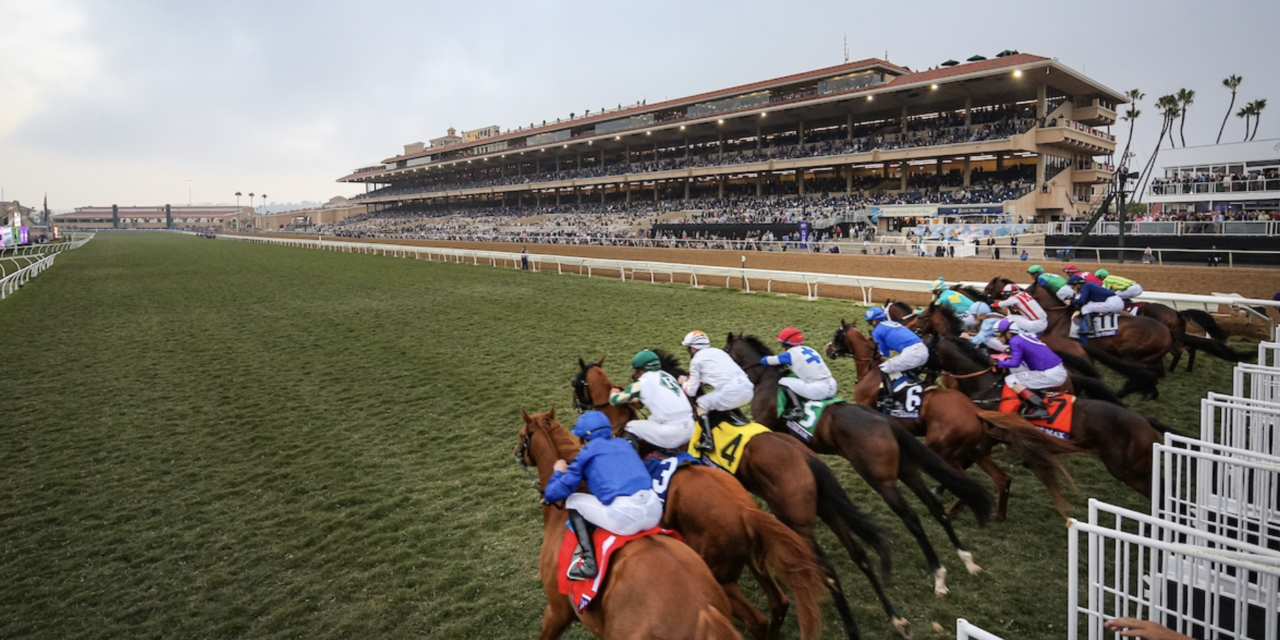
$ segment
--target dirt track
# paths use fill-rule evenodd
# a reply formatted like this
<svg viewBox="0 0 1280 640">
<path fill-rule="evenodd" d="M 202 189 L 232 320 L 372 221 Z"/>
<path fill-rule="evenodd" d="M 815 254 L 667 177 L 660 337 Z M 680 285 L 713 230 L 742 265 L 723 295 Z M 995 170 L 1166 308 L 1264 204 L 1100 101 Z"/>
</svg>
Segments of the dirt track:
<svg viewBox="0 0 1280 640">
<path fill-rule="evenodd" d="M 1025 270 L 1033 261 L 868 256 L 853 254 L 815 254 L 788 252 L 749 252 L 695 249 L 659 249 L 593 246 L 529 244 L 529 253 L 613 259 L 652 261 L 738 267 L 745 254 L 747 267 L 755 268 L 917 279 L 943 278 L 947 280 L 985 281 L 998 276 L 1026 282 Z M 1089 270 L 1105 267 L 1112 272 L 1139 281 L 1146 290 L 1194 294 L 1231 293 L 1268 300 L 1280 289 L 1280 270 L 1272 269 L 1129 264 L 1121 265 L 1076 261 L 1080 269 Z M 391 240 L 397 244 L 518 252 L 521 244 L 503 243 Z M 855 291 L 828 290 L 824 287 L 823 296 L 852 297 Z M 1048 271 L 1060 273 L 1062 262 L 1040 262 Z M 908 294 L 898 294 L 903 300 L 913 303 L 927 302 L 927 297 L 918 300 Z M 774 290 L 803 293 L 803 287 L 778 287 Z M 389 242 L 384 239 L 369 239 L 368 242 Z"/>
</svg>

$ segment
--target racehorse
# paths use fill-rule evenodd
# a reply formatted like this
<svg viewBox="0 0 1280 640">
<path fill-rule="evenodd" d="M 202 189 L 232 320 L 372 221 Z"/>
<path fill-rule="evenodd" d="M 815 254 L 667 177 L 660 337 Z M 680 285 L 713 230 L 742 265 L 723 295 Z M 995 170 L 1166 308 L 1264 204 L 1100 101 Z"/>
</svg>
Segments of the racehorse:
<svg viewBox="0 0 1280 640">
<path fill-rule="evenodd" d="M 1054 456 L 1077 451 L 1074 447 L 1042 433 L 1020 417 L 1009 413 L 981 410 L 960 391 L 933 386 L 921 395 L 917 420 L 899 419 L 913 434 L 925 437 L 924 444 L 958 468 L 964 469 L 975 463 L 992 478 L 997 490 L 998 506 L 991 519 L 998 522 L 1005 520 L 1012 478 L 992 459 L 991 451 L 996 444 L 1004 444 L 1014 451 L 1028 468 L 1046 487 L 1058 512 L 1065 518 L 1069 507 L 1061 495 L 1057 479 L 1059 472 L 1070 481 L 1070 476 Z M 859 404 L 874 408 L 882 386 L 881 359 L 871 341 L 853 325 L 842 321 L 826 350 L 830 358 L 849 357 L 855 359 L 857 374 L 854 397 Z"/>
<path fill-rule="evenodd" d="M 660 637 L 693 640 L 742 640 L 730 621 L 731 607 L 729 598 L 708 567 L 690 546 L 666 535 L 652 535 L 633 540 L 614 553 L 610 560 L 606 588 L 582 611 L 578 613 L 568 598 L 558 592 L 558 559 L 564 536 L 569 533 L 566 512 L 551 505 L 543 505 L 542 512 L 544 524 L 543 539 L 539 560 L 539 573 L 547 599 L 541 622 L 540 640 L 557 639 L 577 617 L 596 637 L 637 639 Z M 539 493 L 544 490 L 558 459 L 572 459 L 579 448 L 571 435 L 556 421 L 553 410 L 531 416 L 526 413 L 515 452 L 520 465 L 537 467 Z"/>
<path fill-rule="evenodd" d="M 1070 442 L 1077 449 L 1097 455 L 1112 476 L 1149 498 L 1151 493 L 1152 445 L 1161 438 L 1160 433 L 1171 431 L 1157 421 L 1120 406 L 1102 401 L 1076 398 L 1073 405 Z M 988 357 L 966 341 L 960 339 L 934 336 L 927 344 L 930 350 L 930 366 L 951 376 L 958 389 L 980 406 L 994 406 L 1000 398 L 1004 381 L 992 370 Z"/>
<path fill-rule="evenodd" d="M 821 414 L 807 443 L 816 453 L 840 455 L 848 461 L 904 523 L 923 551 L 927 565 L 934 578 L 935 594 L 941 596 L 949 592 L 945 582 L 946 570 L 941 564 L 917 516 L 905 500 L 898 487 L 900 479 L 924 502 L 932 517 L 941 524 L 970 574 L 982 571 L 959 540 L 942 506 L 926 486 L 920 472 L 924 471 L 973 509 L 979 525 L 985 525 L 991 511 L 991 496 L 980 483 L 949 464 L 900 426 L 879 413 L 856 404 L 839 403 L 828 406 Z M 777 402 L 780 380 L 784 374 L 781 367 L 762 365 L 760 360 L 773 352 L 755 337 L 729 334 L 724 350 L 742 367 L 755 386 L 751 410 L 756 421 L 774 431 L 792 433 L 778 417 Z"/>
<path fill-rule="evenodd" d="M 1195 309 L 1179 311 L 1160 303 L 1148 302 L 1142 305 L 1140 315 L 1154 320 L 1165 326 L 1170 332 L 1171 341 L 1168 352 L 1173 357 L 1167 371 L 1174 372 L 1184 352 L 1188 354 L 1186 371 L 1193 371 L 1195 356 L 1198 351 L 1203 351 L 1230 362 L 1239 362 L 1247 358 L 1250 354 L 1238 352 L 1225 344 L 1228 335 L 1207 312 Z M 990 300 L 1008 284 L 1015 284 L 1010 280 L 998 277 L 992 279 L 983 291 Z M 1195 322 L 1210 336 L 1206 338 L 1187 333 L 1187 321 Z"/>
<path fill-rule="evenodd" d="M 910 623 L 898 614 L 882 587 L 858 538 L 872 546 L 882 559 L 882 570 L 887 577 L 890 571 L 889 544 L 884 532 L 871 517 L 857 508 L 826 464 L 793 439 L 781 434 L 769 433 L 756 436 L 747 442 L 739 456 L 736 477 L 747 490 L 763 499 L 777 519 L 806 540 L 823 565 L 828 577 L 826 584 L 848 636 L 856 637 L 856 626 L 837 574 L 815 537 L 816 521 L 821 518 L 835 534 L 854 562 L 866 576 L 893 626 L 903 637 L 911 637 Z M 602 369 L 602 359 L 591 364 L 579 359 L 580 372 L 573 379 L 575 407 L 581 410 L 599 410 L 609 416 L 616 435 L 621 435 L 626 423 L 637 415 L 630 406 L 611 406 L 608 401 L 609 392 L 616 387 Z M 664 367 L 682 375 L 669 355 L 660 354 Z M 798 471 L 804 468 L 810 469 L 808 474 Z"/>
</svg>

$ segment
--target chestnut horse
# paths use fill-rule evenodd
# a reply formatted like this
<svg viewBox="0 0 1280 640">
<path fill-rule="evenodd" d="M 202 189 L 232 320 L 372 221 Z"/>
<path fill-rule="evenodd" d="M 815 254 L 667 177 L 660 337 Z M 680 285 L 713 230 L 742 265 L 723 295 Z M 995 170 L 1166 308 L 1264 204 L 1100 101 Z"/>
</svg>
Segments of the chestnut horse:
<svg viewBox="0 0 1280 640">
<path fill-rule="evenodd" d="M 915 435 L 924 437 L 924 444 L 958 468 L 964 469 L 975 463 L 991 477 L 997 490 L 998 505 L 992 521 L 1005 521 L 1012 478 L 992 459 L 991 451 L 996 444 L 1005 444 L 1021 458 L 1024 464 L 1046 487 L 1058 512 L 1066 518 L 1068 507 L 1060 492 L 1057 477 L 1059 472 L 1070 481 L 1070 476 L 1054 456 L 1077 451 L 1073 446 L 1044 434 L 1015 414 L 981 410 L 961 392 L 934 386 L 924 392 L 918 411 L 919 418 L 914 420 L 898 419 Z M 874 409 L 882 386 L 881 358 L 873 343 L 852 324 L 842 321 L 827 349 L 829 358 L 848 357 L 855 359 L 858 379 L 854 389 L 855 402 Z"/>
<path fill-rule="evenodd" d="M 1077 449 L 1097 455 L 1112 476 L 1149 498 L 1151 491 L 1152 446 L 1168 428 L 1157 421 L 1115 404 L 1076 397 L 1073 408 L 1070 443 Z M 1003 381 L 992 369 L 988 357 L 966 341 L 960 339 L 934 336 L 929 342 L 930 366 L 951 375 L 958 389 L 980 406 L 994 406 L 999 402 Z"/>
<path fill-rule="evenodd" d="M 970 574 L 981 571 L 959 539 L 942 506 L 924 483 L 922 470 L 973 509 L 979 524 L 984 526 L 991 512 L 991 496 L 980 483 L 946 462 L 894 421 L 879 413 L 856 404 L 839 403 L 829 405 L 818 420 L 808 446 L 819 454 L 835 454 L 845 458 L 899 517 L 922 549 L 929 570 L 933 576 L 935 594 L 942 596 L 948 592 L 945 580 L 947 571 L 941 564 L 918 517 L 907 503 L 898 486 L 900 479 L 924 502 L 932 517 L 941 524 Z M 725 350 L 744 370 L 756 388 L 751 407 L 754 420 L 772 430 L 793 435 L 777 415 L 777 398 L 780 380 L 784 375 L 783 367 L 762 365 L 760 360 L 773 352 L 755 337 L 729 334 Z"/>
<path fill-rule="evenodd" d="M 576 617 L 594 635 L 601 638 L 624 638 L 638 640 L 657 637 L 693 640 L 742 640 L 730 621 L 731 607 L 728 596 L 708 567 L 691 547 L 669 536 L 655 535 L 636 539 L 612 554 L 604 592 L 579 613 L 566 596 L 558 592 L 558 559 L 564 536 L 568 534 L 566 511 L 544 504 L 542 511 L 544 525 L 539 564 L 539 573 L 547 599 L 541 622 L 540 640 L 559 638 Z M 537 466 L 539 492 L 544 491 L 557 459 L 573 459 L 578 448 L 574 438 L 555 419 L 553 409 L 547 413 L 523 416 L 525 423 L 520 430 L 516 458 L 524 466 Z"/>
<path fill-rule="evenodd" d="M 735 475 L 742 486 L 764 500 L 778 520 L 804 538 L 824 566 L 828 578 L 826 582 L 847 634 L 856 638 L 857 629 L 837 574 L 819 545 L 814 533 L 818 517 L 826 523 L 868 579 L 895 630 L 905 637 L 911 636 L 910 623 L 898 614 L 881 585 L 866 553 L 856 538 L 861 538 L 875 549 L 881 558 L 883 573 L 889 574 L 889 545 L 884 532 L 869 515 L 860 511 L 844 491 L 834 474 L 820 459 L 790 437 L 769 432 L 752 438 L 743 448 Z M 579 360 L 580 371 L 573 381 L 576 408 L 600 410 L 609 416 L 616 435 L 620 435 L 627 421 L 636 417 L 630 406 L 613 406 L 608 403 L 609 392 L 616 387 L 602 369 L 602 359 L 591 364 Z M 672 359 L 668 355 L 662 359 L 667 367 L 672 367 Z"/>
</svg>

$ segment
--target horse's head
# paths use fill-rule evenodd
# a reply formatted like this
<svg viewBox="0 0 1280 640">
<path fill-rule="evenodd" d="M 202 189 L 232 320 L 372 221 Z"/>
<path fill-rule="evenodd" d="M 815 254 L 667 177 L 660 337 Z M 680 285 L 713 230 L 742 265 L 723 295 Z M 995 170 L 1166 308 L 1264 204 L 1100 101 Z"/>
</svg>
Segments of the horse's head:
<svg viewBox="0 0 1280 640">
<path fill-rule="evenodd" d="M 852 323 L 845 323 L 842 318 L 840 328 L 838 328 L 832 342 L 827 345 L 827 353 L 829 358 L 848 357 L 855 359 L 858 376 L 861 377 L 870 366 L 877 358 L 877 352 L 873 347 L 873 343 Z"/>
<path fill-rule="evenodd" d="M 531 415 L 522 411 L 524 423 L 519 432 L 519 437 L 514 453 L 516 460 L 523 467 L 535 466 L 539 469 L 540 483 L 539 488 L 544 487 L 553 470 L 554 462 L 559 459 L 572 460 L 577 454 L 579 446 L 572 436 L 555 418 L 555 410 L 553 406 L 548 412 Z"/>
<path fill-rule="evenodd" d="M 591 410 L 597 410 L 608 406 L 608 395 L 613 386 L 601 367 L 606 358 L 602 357 L 597 361 L 592 363 L 588 363 L 579 358 L 580 371 L 571 379 L 574 395 L 574 409 L 580 413 Z"/>
<path fill-rule="evenodd" d="M 661 370 L 675 377 L 687 376 L 689 372 L 682 366 L 679 360 L 676 356 L 661 349 L 652 349 L 659 359 Z"/>
<path fill-rule="evenodd" d="M 726 341 L 725 350 L 736 363 L 746 372 L 753 383 L 758 383 L 762 372 L 770 368 L 759 363 L 762 358 L 773 354 L 772 350 L 768 347 L 755 336 L 729 333 Z"/>
<path fill-rule="evenodd" d="M 826 346 L 826 354 L 829 359 L 834 359 L 844 357 L 855 357 L 846 334 L 853 325 L 849 324 L 842 318 L 840 322 L 840 326 L 836 329 L 832 339 Z"/>
<path fill-rule="evenodd" d="M 961 321 L 951 308 L 934 302 L 930 304 L 928 308 L 920 313 L 916 325 L 917 332 L 923 335 L 958 336 L 963 329 Z"/>
</svg>

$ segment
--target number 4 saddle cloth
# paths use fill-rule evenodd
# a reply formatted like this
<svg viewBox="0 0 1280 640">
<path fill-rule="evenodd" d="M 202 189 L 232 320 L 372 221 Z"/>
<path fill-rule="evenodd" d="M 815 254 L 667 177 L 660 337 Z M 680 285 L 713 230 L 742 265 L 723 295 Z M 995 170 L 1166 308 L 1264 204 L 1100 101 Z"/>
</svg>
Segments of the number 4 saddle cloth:
<svg viewBox="0 0 1280 640">
<path fill-rule="evenodd" d="M 1037 428 L 1048 435 L 1066 440 L 1070 438 L 1075 395 L 1065 394 L 1044 395 L 1044 403 L 1050 417 L 1046 419 L 1027 420 Z M 1015 391 L 1007 386 L 1002 386 L 1002 394 L 998 408 L 998 412 L 1020 414 L 1022 406 L 1022 401 Z"/>
<path fill-rule="evenodd" d="M 688 448 L 687 453 L 703 462 L 723 469 L 731 473 L 735 473 L 748 442 L 758 434 L 770 432 L 768 428 L 754 422 L 739 426 L 727 421 L 721 421 L 712 428 L 713 451 L 704 453 L 696 449 L 696 444 L 701 441 L 701 422 L 695 422 L 695 429 Z"/>
<path fill-rule="evenodd" d="M 637 539 L 654 535 L 667 535 L 683 541 L 678 532 L 660 527 L 654 527 L 648 530 L 629 536 L 619 535 L 603 529 L 596 529 L 593 533 L 593 541 L 596 552 L 597 575 L 594 579 L 582 580 L 569 580 L 567 572 L 578 543 L 570 528 L 564 536 L 558 558 L 558 592 L 569 597 L 570 601 L 579 612 L 585 610 L 597 595 L 605 581 L 611 556 L 626 544 Z"/>
</svg>

